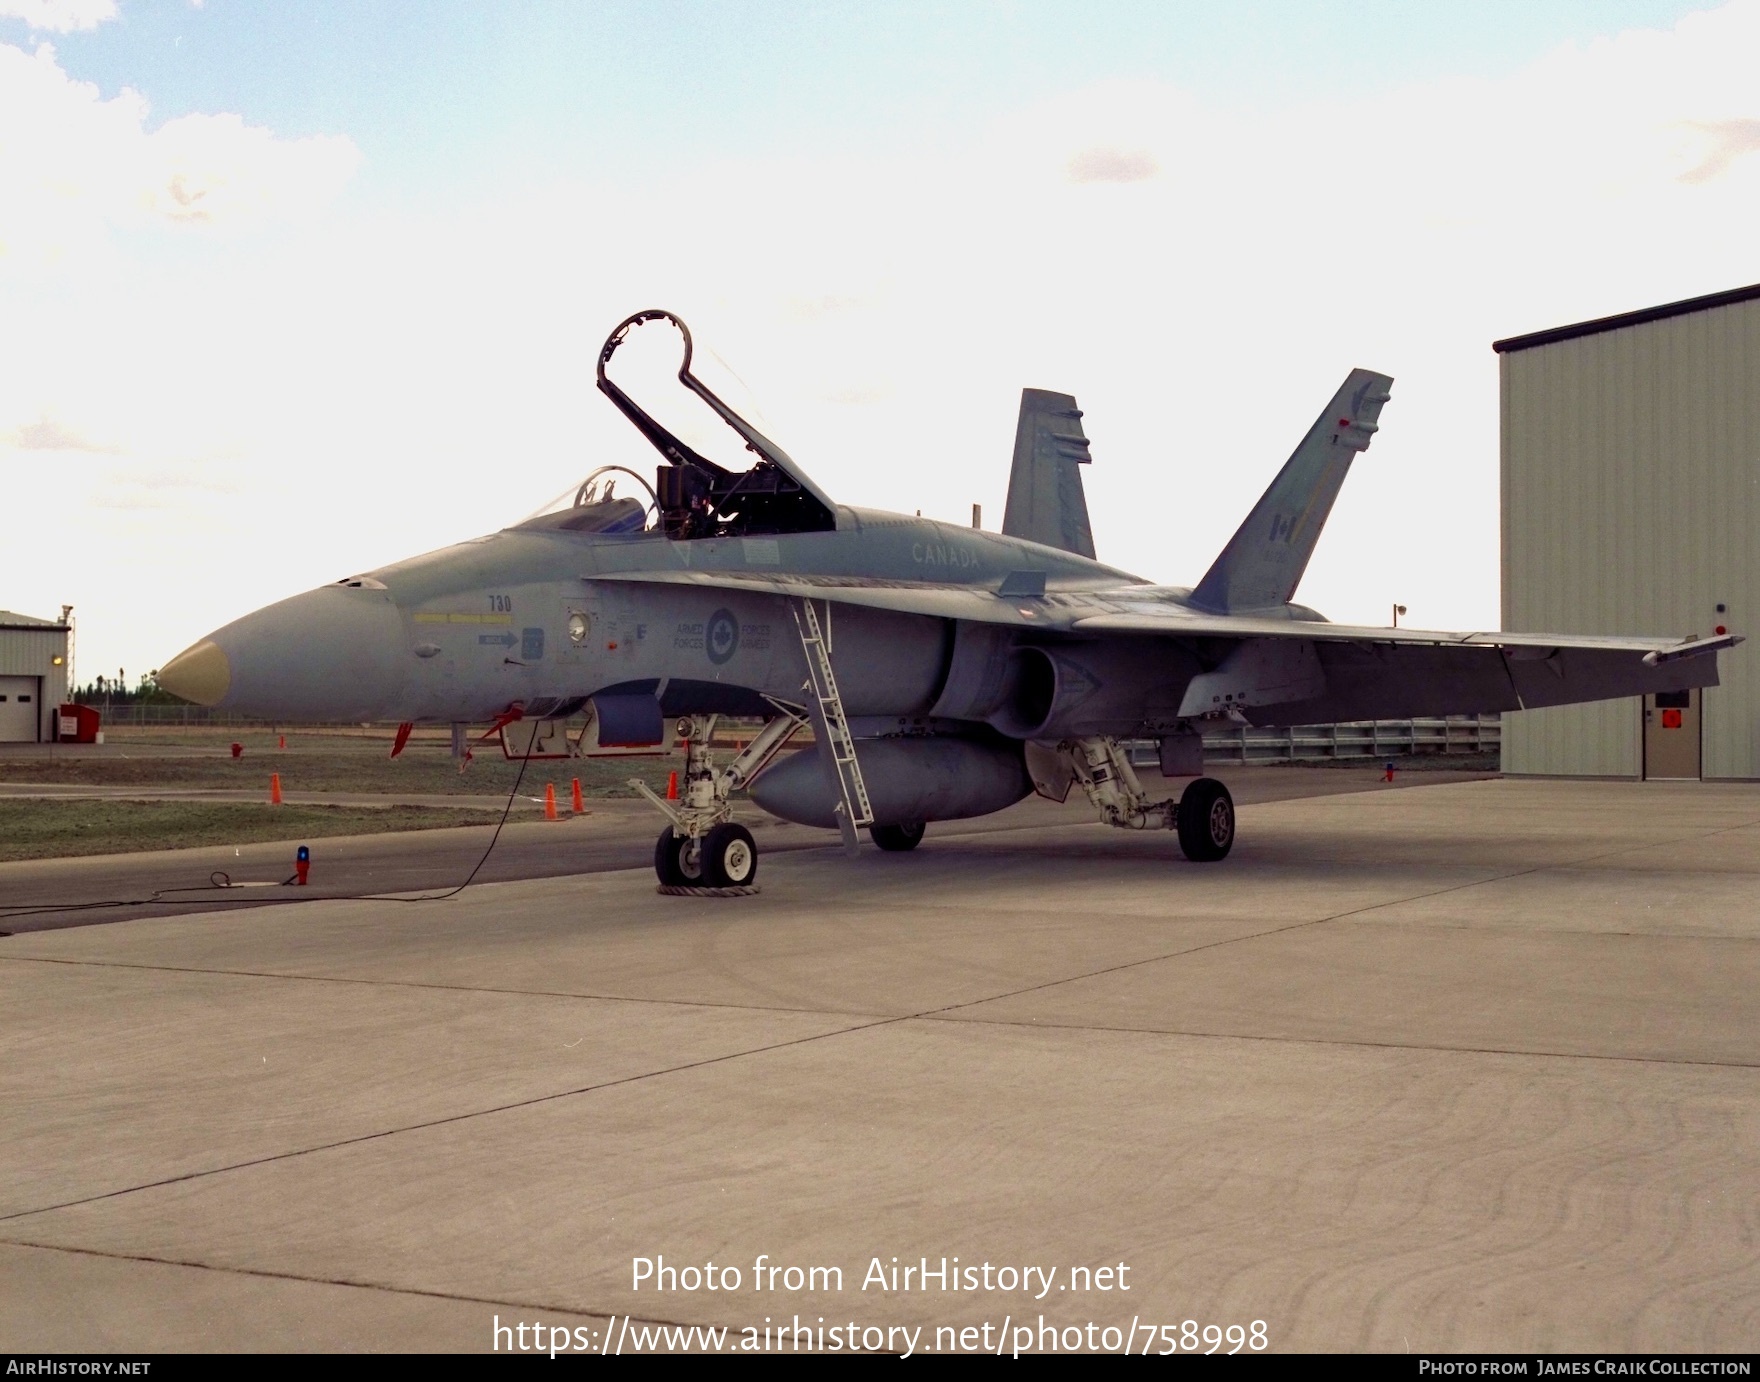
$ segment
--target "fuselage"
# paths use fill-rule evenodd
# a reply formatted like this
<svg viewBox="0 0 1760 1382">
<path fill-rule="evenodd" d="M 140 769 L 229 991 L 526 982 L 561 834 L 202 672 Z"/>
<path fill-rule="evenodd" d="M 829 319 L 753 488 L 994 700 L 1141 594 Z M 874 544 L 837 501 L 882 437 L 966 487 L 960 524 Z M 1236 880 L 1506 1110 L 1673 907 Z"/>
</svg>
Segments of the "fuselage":
<svg viewBox="0 0 1760 1382">
<path fill-rule="evenodd" d="M 839 508 L 836 531 L 673 540 L 653 530 L 620 533 L 580 532 L 527 523 L 296 595 L 228 624 L 162 669 L 161 683 L 187 699 L 265 718 L 351 721 L 486 721 L 519 704 L 527 715 L 544 715 L 606 691 L 653 691 L 668 712 L 764 713 L 764 695 L 797 699 L 806 665 L 784 600 L 765 592 L 635 583 L 615 577 L 654 572 L 812 575 L 834 582 L 907 582 L 993 591 L 1014 571 L 1042 573 L 1049 593 L 1149 587 L 1141 578 L 1077 555 L 998 534 L 900 514 Z M 830 631 L 837 663 L 852 668 L 843 689 L 851 716 L 924 716 L 944 698 L 956 636 L 953 620 L 839 604 Z M 1159 600 L 1179 600 L 1185 591 L 1153 588 Z"/>
</svg>

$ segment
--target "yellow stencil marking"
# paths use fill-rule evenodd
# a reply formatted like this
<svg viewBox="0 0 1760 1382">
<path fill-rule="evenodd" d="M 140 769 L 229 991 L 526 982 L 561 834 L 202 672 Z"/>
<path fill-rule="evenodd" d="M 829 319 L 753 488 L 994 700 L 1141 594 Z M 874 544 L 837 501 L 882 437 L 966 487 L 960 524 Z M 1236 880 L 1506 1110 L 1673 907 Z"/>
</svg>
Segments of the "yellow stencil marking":
<svg viewBox="0 0 1760 1382">
<path fill-rule="evenodd" d="M 414 615 L 414 623 L 422 624 L 512 625 L 513 620 L 512 614 L 487 614 L 452 612 L 423 612 Z"/>
</svg>

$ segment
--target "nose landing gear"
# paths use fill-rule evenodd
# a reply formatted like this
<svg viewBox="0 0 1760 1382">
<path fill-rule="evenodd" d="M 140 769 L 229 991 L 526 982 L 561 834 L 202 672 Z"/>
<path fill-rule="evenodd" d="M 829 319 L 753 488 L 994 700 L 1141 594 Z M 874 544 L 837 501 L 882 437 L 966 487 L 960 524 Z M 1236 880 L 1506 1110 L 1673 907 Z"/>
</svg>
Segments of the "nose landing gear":
<svg viewBox="0 0 1760 1382">
<path fill-rule="evenodd" d="M 759 853 L 750 831 L 730 819 L 730 793 L 747 783 L 774 756 L 807 718 L 795 708 L 773 701 L 780 713 L 723 770 L 715 768 L 709 746 L 716 716 L 696 716 L 680 719 L 677 731 L 685 743 L 687 762 L 679 801 L 665 800 L 637 778 L 629 784 L 667 816 L 669 823 L 656 842 L 654 864 L 661 890 L 754 891 Z"/>
<path fill-rule="evenodd" d="M 758 861 L 757 849 L 749 831 L 738 823 L 726 822 L 713 828 L 703 839 L 701 849 L 702 871 L 706 885 L 714 887 L 745 887 L 752 883 L 756 876 Z"/>
<path fill-rule="evenodd" d="M 670 825 L 661 833 L 655 848 L 655 872 L 662 886 L 676 888 L 745 888 L 752 885 L 757 872 L 758 852 L 752 836 L 746 828 L 733 822 L 725 822 L 712 828 L 703 837 L 677 836 Z"/>
<path fill-rule="evenodd" d="M 702 882 L 702 841 L 686 836 L 676 836 L 670 824 L 662 832 L 656 844 L 655 855 L 655 871 L 661 885 L 669 887 L 701 886 Z"/>
</svg>

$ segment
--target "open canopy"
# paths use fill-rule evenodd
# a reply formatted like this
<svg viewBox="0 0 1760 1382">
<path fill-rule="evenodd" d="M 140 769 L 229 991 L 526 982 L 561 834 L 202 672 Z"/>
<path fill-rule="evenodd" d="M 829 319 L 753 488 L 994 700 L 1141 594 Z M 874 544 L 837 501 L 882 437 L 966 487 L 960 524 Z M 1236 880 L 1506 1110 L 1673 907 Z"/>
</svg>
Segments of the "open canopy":
<svg viewBox="0 0 1760 1382">
<path fill-rule="evenodd" d="M 678 539 L 731 535 L 766 534 L 832 530 L 836 525 L 834 505 L 788 455 L 732 409 L 691 372 L 692 342 L 688 326 L 671 312 L 655 309 L 635 314 L 619 324 L 602 346 L 596 384 L 664 458 L 654 489 L 660 524 L 667 536 Z M 663 426 L 608 377 L 607 365 L 634 328 L 654 322 L 670 323 L 682 338 L 683 354 L 677 377 L 684 387 L 704 402 L 735 432 L 758 459 L 746 471 L 732 471 L 708 459 Z"/>
</svg>

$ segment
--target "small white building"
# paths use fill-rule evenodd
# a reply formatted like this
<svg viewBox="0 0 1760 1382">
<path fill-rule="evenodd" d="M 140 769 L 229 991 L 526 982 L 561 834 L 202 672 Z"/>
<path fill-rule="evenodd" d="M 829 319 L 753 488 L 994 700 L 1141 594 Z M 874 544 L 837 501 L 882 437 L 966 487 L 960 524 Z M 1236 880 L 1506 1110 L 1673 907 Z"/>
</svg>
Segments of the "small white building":
<svg viewBox="0 0 1760 1382">
<path fill-rule="evenodd" d="M 1502 765 L 1508 773 L 1686 779 L 1760 779 L 1760 284 L 1498 341 L 1501 383 L 1502 615 L 1504 630 L 1680 636 L 1732 631 L 1750 640 L 1719 656 L 1721 685 L 1698 691 L 1517 713 L 1505 718 Z"/>
<path fill-rule="evenodd" d="M 41 742 L 55 738 L 56 712 L 67 696 L 70 625 L 64 615 L 60 623 L 0 610 L 0 743 Z"/>
</svg>

